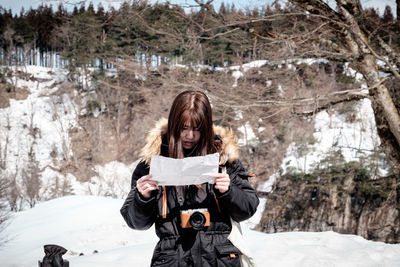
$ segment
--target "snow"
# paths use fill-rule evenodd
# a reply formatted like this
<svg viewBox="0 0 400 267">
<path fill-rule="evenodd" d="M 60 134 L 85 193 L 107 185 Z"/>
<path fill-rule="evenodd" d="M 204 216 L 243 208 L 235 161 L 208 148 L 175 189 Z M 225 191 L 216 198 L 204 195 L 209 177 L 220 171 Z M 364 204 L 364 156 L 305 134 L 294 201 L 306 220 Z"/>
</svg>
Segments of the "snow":
<svg viewBox="0 0 400 267">
<path fill-rule="evenodd" d="M 229 67 L 229 70 L 238 71 L 238 70 L 242 70 L 245 72 L 253 68 L 258 68 L 263 66 L 267 64 L 269 62 L 266 60 L 257 60 L 246 63 L 245 63 L 241 65 L 237 65 Z"/>
<path fill-rule="evenodd" d="M 8 228 L 1 235 L 2 239 L 6 236 L 9 240 L 0 250 L 0 261 L 2 267 L 28 267 L 37 266 L 37 261 L 42 259 L 44 255 L 43 246 L 47 244 L 55 244 L 65 247 L 68 251 L 63 258 L 69 260 L 72 267 L 149 266 L 155 244 L 158 240 L 153 227 L 145 231 L 132 230 L 127 226 L 119 212 L 124 200 L 95 196 L 69 196 L 40 203 L 31 209 L 14 214 Z M 388 244 L 366 240 L 361 237 L 353 235 L 344 235 L 332 232 L 311 233 L 299 232 L 268 234 L 250 230 L 260 218 L 265 201 L 263 198 L 257 213 L 250 219 L 242 223 L 244 235 L 259 267 L 266 266 L 282 267 L 353 266 L 383 266 L 400 266 L 400 244 Z M 79 257 L 80 252 L 85 255 Z M 96 249 L 99 253 L 93 253 Z"/>
<path fill-rule="evenodd" d="M 228 68 L 216 68 L 217 71 L 220 71 L 227 72 L 228 70 L 232 71 L 232 75 L 234 78 L 234 83 L 231 87 L 236 88 L 238 84 L 238 80 L 244 76 L 243 72 L 247 72 L 249 70 L 253 68 L 259 68 L 267 64 L 269 62 L 266 60 L 256 60 L 251 62 L 240 65 L 231 66 Z"/>
<path fill-rule="evenodd" d="M 10 99 L 10 105 L 8 108 L 0 109 L 0 146 L 3 150 L 2 153 L 6 153 L 6 165 L 9 172 L 15 172 L 24 167 L 24 163 L 28 161 L 28 153 L 31 146 L 41 169 L 52 164 L 53 158 L 60 159 L 71 156 L 70 141 L 67 130 L 76 126 L 76 116 L 74 107 L 70 97 L 66 94 L 58 95 L 50 95 L 58 89 L 59 79 L 65 79 L 66 73 L 58 69 L 53 70 L 48 68 L 29 66 L 27 69 L 28 73 L 38 79 L 37 81 L 18 79 L 14 76 L 11 82 L 21 88 L 26 88 L 30 93 L 25 100 L 20 100 Z"/>
<path fill-rule="evenodd" d="M 79 194 L 87 195 L 88 194 L 102 196 L 121 197 L 126 196 L 129 192 L 130 188 L 132 171 L 134 170 L 138 162 L 138 160 L 128 166 L 122 163 L 117 161 L 113 161 L 106 164 L 104 166 L 100 165 L 96 165 L 95 169 L 99 176 L 93 176 L 90 182 L 76 184 L 74 187 L 76 191 L 80 190 Z"/>
<path fill-rule="evenodd" d="M 233 76 L 235 80 L 233 85 L 231 86 L 235 88 L 236 86 L 237 88 L 238 81 L 240 78 L 244 76 L 244 74 L 240 71 L 236 70 L 232 73 L 232 77 Z"/>
<path fill-rule="evenodd" d="M 330 115 L 327 111 L 319 112 L 315 118 L 315 131 L 313 135 L 316 141 L 315 143 L 307 146 L 307 153 L 303 154 L 296 143 L 292 143 L 287 151 L 287 155 L 282 164 L 283 170 L 283 174 L 291 167 L 298 169 L 306 173 L 311 172 L 320 161 L 334 149 L 342 154 L 346 162 L 355 161 L 359 161 L 360 157 L 372 154 L 380 144 L 380 140 L 378 136 L 370 100 L 368 99 L 362 99 L 355 105 L 356 113 L 356 117 L 354 122 L 346 122 L 345 115 L 335 113 Z"/>
<path fill-rule="evenodd" d="M 238 126 L 238 131 L 242 133 L 243 137 L 244 138 L 239 138 L 238 141 L 239 146 L 244 146 L 248 144 L 253 144 L 258 142 L 258 140 L 249 122 L 247 121 L 245 124 L 239 127 Z"/>
<path fill-rule="evenodd" d="M 359 162 L 363 159 L 377 160 L 377 174 L 381 176 L 387 175 L 390 171 L 389 166 L 382 161 L 383 156 L 376 155 L 376 149 L 380 144 L 380 139 L 377 132 L 373 111 L 370 99 L 362 99 L 353 106 L 355 117 L 352 121 L 348 122 L 345 117 L 345 114 L 340 114 L 333 110 L 330 115 L 326 110 L 316 114 L 315 119 L 313 138 L 313 143 L 306 140 L 304 144 L 294 142 L 290 144 L 287 150 L 278 172 L 273 174 L 266 182 L 259 185 L 258 190 L 265 192 L 271 192 L 273 183 L 282 175 L 291 172 L 311 173 L 322 160 L 331 153 L 336 152 L 341 154 L 345 162 L 349 162 L 354 161 Z"/>
</svg>

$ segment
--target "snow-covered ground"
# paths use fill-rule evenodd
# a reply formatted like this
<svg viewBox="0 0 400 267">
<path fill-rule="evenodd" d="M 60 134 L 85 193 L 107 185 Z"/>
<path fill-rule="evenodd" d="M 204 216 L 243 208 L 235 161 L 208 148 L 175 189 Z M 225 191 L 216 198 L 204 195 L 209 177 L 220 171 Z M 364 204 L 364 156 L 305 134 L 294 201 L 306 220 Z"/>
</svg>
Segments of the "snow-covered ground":
<svg viewBox="0 0 400 267">
<path fill-rule="evenodd" d="M 42 259 L 44 255 L 43 246 L 47 244 L 56 244 L 65 247 L 69 251 L 63 256 L 70 261 L 70 266 L 77 267 L 149 266 L 155 244 L 158 240 L 154 232 L 154 228 L 144 231 L 138 231 L 129 229 L 118 212 L 124 200 L 95 196 L 69 196 L 37 204 L 34 208 L 14 214 L 8 228 L 1 236 L 10 239 L 0 250 L 0 262 L 2 267 L 30 267 L 37 266 L 37 261 Z M 280 267 L 307 267 L 334 266 L 387 267 L 400 266 L 400 244 L 395 245 L 369 241 L 354 235 L 343 235 L 332 232 L 312 233 L 298 232 L 270 234 L 257 232 L 251 229 L 261 216 L 259 212 L 255 216 L 242 224 L 244 234 L 259 267 L 267 266 Z M 263 209 L 264 201 L 259 205 L 259 211 Z M 79 257 L 80 252 L 85 255 Z M 99 252 L 94 254 L 95 249 Z"/>
</svg>

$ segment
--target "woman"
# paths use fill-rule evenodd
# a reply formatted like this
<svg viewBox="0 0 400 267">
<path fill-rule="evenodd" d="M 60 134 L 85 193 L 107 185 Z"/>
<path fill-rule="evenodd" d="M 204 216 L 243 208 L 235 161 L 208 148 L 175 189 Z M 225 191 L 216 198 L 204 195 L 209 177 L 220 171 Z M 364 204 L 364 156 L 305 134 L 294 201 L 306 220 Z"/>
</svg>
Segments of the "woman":
<svg viewBox="0 0 400 267">
<path fill-rule="evenodd" d="M 147 138 L 147 143 L 142 151 L 142 159 L 133 172 L 131 190 L 121 210 L 122 215 L 129 226 L 134 229 L 144 230 L 150 228 L 155 223 L 156 234 L 160 239 L 155 248 L 150 266 L 240 266 L 239 256 L 240 252 L 227 238 L 232 228 L 230 218 L 238 222 L 249 219 L 256 211 L 259 201 L 255 191 L 248 182 L 248 176 L 238 158 L 238 147 L 236 139 L 230 130 L 212 125 L 212 110 L 207 96 L 199 91 L 184 91 L 176 97 L 171 108 L 168 120 L 163 119 L 158 122 Z M 215 184 L 208 184 L 185 186 L 158 186 L 157 182 L 152 180 L 149 171 L 151 156 L 156 155 L 161 155 L 173 158 L 181 158 L 193 156 L 202 156 L 216 152 L 220 153 L 220 173 L 210 174 L 215 180 Z"/>
</svg>

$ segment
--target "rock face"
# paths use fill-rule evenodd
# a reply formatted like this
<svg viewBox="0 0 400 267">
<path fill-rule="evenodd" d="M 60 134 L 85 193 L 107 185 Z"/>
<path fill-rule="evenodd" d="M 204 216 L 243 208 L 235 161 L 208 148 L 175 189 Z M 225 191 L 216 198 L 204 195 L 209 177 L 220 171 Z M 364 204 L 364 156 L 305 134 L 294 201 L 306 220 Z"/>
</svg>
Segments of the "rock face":
<svg viewBox="0 0 400 267">
<path fill-rule="evenodd" d="M 400 194 L 399 181 L 394 178 L 387 178 L 379 180 L 372 180 L 362 176 L 358 169 L 352 169 L 347 172 L 335 175 L 331 173 L 325 177 L 321 176 L 316 177 L 310 176 L 283 176 L 276 181 L 273 191 L 267 195 L 267 203 L 261 220 L 258 226 L 258 230 L 270 233 L 292 231 L 333 231 L 345 234 L 355 234 L 371 240 L 392 243 L 400 243 Z"/>
</svg>

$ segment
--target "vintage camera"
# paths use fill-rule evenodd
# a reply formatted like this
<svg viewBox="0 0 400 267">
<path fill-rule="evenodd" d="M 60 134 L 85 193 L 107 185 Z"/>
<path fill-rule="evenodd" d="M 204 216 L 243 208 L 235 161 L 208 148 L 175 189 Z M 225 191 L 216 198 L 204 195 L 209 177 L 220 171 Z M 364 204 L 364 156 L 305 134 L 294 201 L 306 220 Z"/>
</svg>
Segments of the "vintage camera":
<svg viewBox="0 0 400 267">
<path fill-rule="evenodd" d="M 192 228 L 197 231 L 203 229 L 203 227 L 211 225 L 210 224 L 210 214 L 208 210 L 206 209 L 191 209 L 187 210 L 182 210 L 181 213 L 181 227 L 184 228 Z"/>
</svg>

